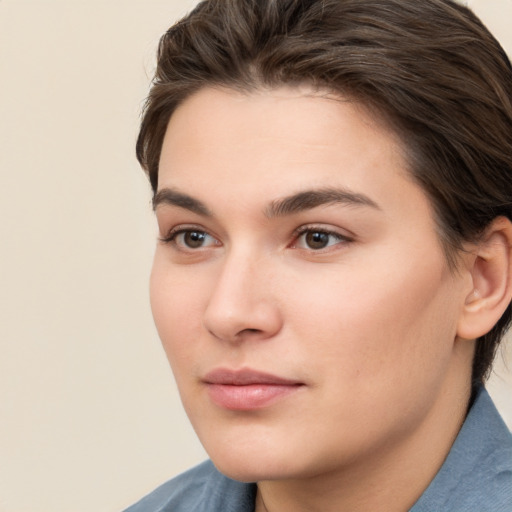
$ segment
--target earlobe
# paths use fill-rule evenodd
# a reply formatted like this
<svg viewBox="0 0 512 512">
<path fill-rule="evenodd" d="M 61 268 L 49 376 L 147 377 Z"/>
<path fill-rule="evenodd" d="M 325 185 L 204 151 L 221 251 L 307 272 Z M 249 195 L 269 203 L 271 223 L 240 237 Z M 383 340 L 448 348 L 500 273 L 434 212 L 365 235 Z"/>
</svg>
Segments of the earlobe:
<svg viewBox="0 0 512 512">
<path fill-rule="evenodd" d="M 510 303 L 512 298 L 512 223 L 506 217 L 498 217 L 489 226 L 474 251 L 470 271 L 472 282 L 472 288 L 465 301 L 459 322 L 457 334 L 461 339 L 475 339 L 489 332 L 503 314 Z"/>
</svg>

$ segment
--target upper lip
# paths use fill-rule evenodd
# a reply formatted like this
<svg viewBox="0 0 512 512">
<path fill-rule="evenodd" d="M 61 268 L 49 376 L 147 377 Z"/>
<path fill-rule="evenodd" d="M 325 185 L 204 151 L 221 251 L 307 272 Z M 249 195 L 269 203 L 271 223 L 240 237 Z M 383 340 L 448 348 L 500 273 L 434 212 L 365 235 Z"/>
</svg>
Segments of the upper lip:
<svg viewBox="0 0 512 512">
<path fill-rule="evenodd" d="M 238 386 L 259 384 L 274 385 L 280 385 L 293 386 L 303 384 L 299 381 L 284 378 L 271 374 L 248 368 L 233 370 L 225 368 L 217 368 L 207 373 L 203 379 L 204 383 L 211 384 L 231 385 Z"/>
</svg>

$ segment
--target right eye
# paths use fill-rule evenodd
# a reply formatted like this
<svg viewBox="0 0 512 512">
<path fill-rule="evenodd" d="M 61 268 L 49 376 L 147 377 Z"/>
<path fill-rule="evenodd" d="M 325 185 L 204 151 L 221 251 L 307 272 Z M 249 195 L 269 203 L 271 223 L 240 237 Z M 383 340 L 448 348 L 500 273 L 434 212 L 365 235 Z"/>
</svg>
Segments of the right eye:
<svg viewBox="0 0 512 512">
<path fill-rule="evenodd" d="M 219 245 L 219 242 L 213 237 L 207 233 L 207 232 L 195 229 L 180 229 L 171 231 L 168 236 L 162 239 L 162 242 L 173 244 L 181 249 L 192 250 Z"/>
</svg>

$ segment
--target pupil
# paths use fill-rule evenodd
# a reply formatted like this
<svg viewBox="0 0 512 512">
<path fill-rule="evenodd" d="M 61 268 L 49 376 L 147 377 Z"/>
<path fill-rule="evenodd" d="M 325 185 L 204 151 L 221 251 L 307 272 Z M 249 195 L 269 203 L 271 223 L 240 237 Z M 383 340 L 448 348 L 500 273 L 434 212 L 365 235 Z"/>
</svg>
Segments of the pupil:
<svg viewBox="0 0 512 512">
<path fill-rule="evenodd" d="M 328 233 L 315 232 L 311 232 L 306 234 L 306 242 L 309 247 L 313 249 L 322 249 L 328 245 L 329 237 Z"/>
<path fill-rule="evenodd" d="M 196 232 L 192 231 L 193 232 L 189 232 L 185 233 L 185 242 L 188 247 L 195 248 L 201 247 L 203 243 L 205 238 L 205 234 L 200 232 Z"/>
</svg>

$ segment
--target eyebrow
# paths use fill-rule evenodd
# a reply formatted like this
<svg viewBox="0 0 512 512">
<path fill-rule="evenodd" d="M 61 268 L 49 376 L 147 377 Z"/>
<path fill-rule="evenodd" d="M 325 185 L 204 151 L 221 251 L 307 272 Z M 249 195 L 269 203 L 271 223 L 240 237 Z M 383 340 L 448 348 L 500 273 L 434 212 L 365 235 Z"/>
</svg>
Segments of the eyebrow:
<svg viewBox="0 0 512 512">
<path fill-rule="evenodd" d="M 370 207 L 377 210 L 381 210 L 378 204 L 364 194 L 356 193 L 344 188 L 323 188 L 317 189 L 302 191 L 286 197 L 272 201 L 268 207 L 264 209 L 264 214 L 269 218 L 285 216 L 323 206 L 335 203 L 351 206 L 363 206 Z M 209 217 L 213 217 L 213 214 L 203 202 L 186 194 L 170 188 L 163 188 L 154 195 L 152 203 L 154 211 L 159 206 L 163 204 L 179 207 L 203 216 Z"/>
<path fill-rule="evenodd" d="M 381 210 L 378 204 L 366 195 L 353 192 L 347 189 L 341 188 L 320 188 L 322 189 L 306 190 L 272 202 L 265 210 L 265 215 L 270 218 L 289 215 L 318 207 L 336 203 L 351 206 L 363 206 L 370 207 L 377 210 Z"/>
<path fill-rule="evenodd" d="M 191 211 L 199 215 L 210 217 L 213 216 L 212 212 L 208 209 L 204 203 L 188 195 L 169 188 L 163 188 L 154 195 L 152 202 L 153 210 L 156 210 L 158 206 L 163 204 L 175 206 Z"/>
</svg>

